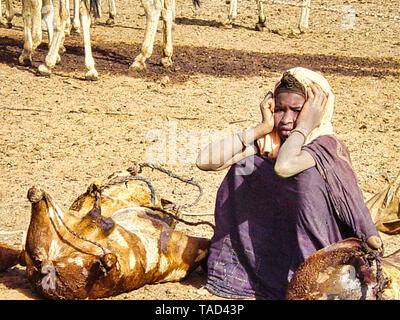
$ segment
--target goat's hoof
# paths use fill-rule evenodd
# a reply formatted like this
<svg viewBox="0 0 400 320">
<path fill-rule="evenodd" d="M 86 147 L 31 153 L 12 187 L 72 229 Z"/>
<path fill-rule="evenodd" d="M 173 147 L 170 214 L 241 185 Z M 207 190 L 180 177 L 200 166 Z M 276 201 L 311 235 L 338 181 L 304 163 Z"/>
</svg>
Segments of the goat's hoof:
<svg viewBox="0 0 400 320">
<path fill-rule="evenodd" d="M 37 74 L 41 76 L 45 76 L 49 77 L 51 74 L 51 69 L 46 66 L 47 65 L 42 64 L 38 66 Z"/>
<path fill-rule="evenodd" d="M 91 81 L 95 81 L 98 80 L 98 74 L 97 70 L 93 68 L 94 69 L 89 70 L 85 75 L 85 80 Z"/>
</svg>

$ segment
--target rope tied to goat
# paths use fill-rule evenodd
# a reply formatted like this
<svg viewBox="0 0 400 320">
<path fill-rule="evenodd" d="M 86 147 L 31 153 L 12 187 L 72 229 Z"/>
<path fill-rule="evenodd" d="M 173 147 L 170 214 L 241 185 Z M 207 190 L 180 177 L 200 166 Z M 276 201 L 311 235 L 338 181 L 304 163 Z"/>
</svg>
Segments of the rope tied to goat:
<svg viewBox="0 0 400 320">
<path fill-rule="evenodd" d="M 372 250 L 365 239 L 361 239 L 361 247 L 362 253 L 364 257 L 367 261 L 371 268 L 375 262 L 376 285 L 374 288 L 377 301 L 378 300 L 382 300 L 382 297 L 384 289 L 388 285 L 389 279 L 385 275 L 383 271 L 381 263 L 382 255 L 382 251 L 376 250 Z"/>
<path fill-rule="evenodd" d="M 214 229 L 215 226 L 211 223 L 206 221 L 192 222 L 187 221 L 179 217 L 179 211 L 183 208 L 192 207 L 198 203 L 203 193 L 201 186 L 192 178 L 186 179 L 166 169 L 154 164 L 148 163 L 134 163 L 133 167 L 128 167 L 127 171 L 132 175 L 125 177 L 115 177 L 105 184 L 90 191 L 95 198 L 95 201 L 92 209 L 88 213 L 97 211 L 101 212 L 101 205 L 100 205 L 102 193 L 109 187 L 117 185 L 124 184 L 128 187 L 128 182 L 136 180 L 143 181 L 147 185 L 150 190 L 151 198 L 151 203 L 155 206 L 155 190 L 149 180 L 143 177 L 136 175 L 142 172 L 142 168 L 147 167 L 164 173 L 171 177 L 179 180 L 185 183 L 195 186 L 199 189 L 199 194 L 193 202 L 188 204 L 180 205 L 173 203 L 177 209 L 175 215 L 162 208 L 160 208 L 153 206 L 143 206 L 149 209 L 159 211 L 178 221 L 191 226 L 207 225 Z M 57 217 L 61 222 L 68 232 L 78 239 L 85 241 L 99 247 L 102 251 L 104 256 L 106 255 L 106 251 L 102 245 L 95 241 L 85 238 L 69 228 L 57 211 L 55 210 Z"/>
</svg>

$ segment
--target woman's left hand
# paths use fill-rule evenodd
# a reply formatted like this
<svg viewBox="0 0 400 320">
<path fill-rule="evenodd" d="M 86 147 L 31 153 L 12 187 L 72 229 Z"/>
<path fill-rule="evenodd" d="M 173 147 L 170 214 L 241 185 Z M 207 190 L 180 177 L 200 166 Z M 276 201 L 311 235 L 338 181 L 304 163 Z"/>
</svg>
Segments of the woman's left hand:
<svg viewBox="0 0 400 320">
<path fill-rule="evenodd" d="M 296 121 L 296 127 L 298 127 L 306 130 L 308 133 L 319 125 L 320 125 L 327 100 L 327 95 L 317 83 L 311 83 L 307 89 L 307 95 L 308 97 Z"/>
<path fill-rule="evenodd" d="M 367 239 L 367 243 L 369 247 L 375 250 L 381 251 L 382 249 L 382 243 L 381 239 L 377 236 L 371 236 Z"/>
</svg>

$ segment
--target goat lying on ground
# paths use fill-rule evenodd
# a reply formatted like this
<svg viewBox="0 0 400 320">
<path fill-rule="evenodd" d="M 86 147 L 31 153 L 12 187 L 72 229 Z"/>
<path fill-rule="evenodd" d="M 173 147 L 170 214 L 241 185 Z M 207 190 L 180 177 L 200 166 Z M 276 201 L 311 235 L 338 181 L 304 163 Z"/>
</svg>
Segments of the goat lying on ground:
<svg viewBox="0 0 400 320">
<path fill-rule="evenodd" d="M 153 190 L 143 186 L 141 182 L 148 182 L 129 172 L 110 177 L 104 184 L 91 184 L 86 192 L 77 198 L 67 212 L 62 211 L 46 192 L 34 187 L 29 190 L 28 198 L 32 205 L 32 214 L 24 250 L 18 250 L 6 245 L 0 245 L 0 272 L 18 263 L 26 266 L 28 277 L 34 288 L 45 298 L 81 299 L 106 297 L 138 288 L 144 284 L 180 280 L 207 258 L 209 239 L 188 236 L 174 230 L 174 221 L 170 212 L 176 212 L 172 203 L 155 196 Z M 381 253 L 371 249 L 361 239 L 349 238 L 331 245 L 314 253 L 299 267 L 288 286 L 287 299 L 400 299 L 400 251 L 381 258 Z M 391 234 L 399 232 L 398 225 L 400 202 L 400 174 L 385 191 L 371 198 L 366 204 L 379 230 Z"/>
<path fill-rule="evenodd" d="M 33 287 L 42 297 L 56 299 L 91 299 L 111 296 L 138 288 L 146 284 L 181 280 L 199 265 L 208 255 L 209 239 L 188 236 L 174 229 L 174 220 L 170 214 L 175 210 L 170 202 L 155 196 L 152 189 L 142 183 L 146 181 L 128 173 L 112 177 L 103 184 L 91 184 L 87 191 L 76 199 L 68 211 L 62 210 L 48 193 L 36 187 L 29 188 L 28 198 L 32 205 L 31 219 L 24 249 L 18 250 L 5 245 L 0 245 L 0 272 L 18 263 L 26 266 L 27 276 Z"/>
</svg>

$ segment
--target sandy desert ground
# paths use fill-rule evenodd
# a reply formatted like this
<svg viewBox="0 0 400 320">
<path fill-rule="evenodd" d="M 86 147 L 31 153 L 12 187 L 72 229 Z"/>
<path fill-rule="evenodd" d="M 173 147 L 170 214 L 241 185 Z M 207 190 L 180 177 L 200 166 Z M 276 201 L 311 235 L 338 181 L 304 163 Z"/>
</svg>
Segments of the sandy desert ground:
<svg viewBox="0 0 400 320">
<path fill-rule="evenodd" d="M 304 66 L 324 74 L 329 81 L 336 96 L 336 106 L 333 121 L 337 136 L 348 146 L 360 185 L 366 199 L 385 188 L 400 169 L 400 52 L 399 21 L 390 18 L 400 14 L 398 0 L 372 1 L 313 0 L 313 6 L 336 8 L 351 5 L 358 11 L 382 13 L 386 18 L 379 18 L 364 14 L 357 14 L 352 29 L 343 23 L 343 13 L 312 9 L 309 31 L 300 35 L 295 32 L 300 8 L 293 6 L 264 4 L 269 31 L 258 32 L 253 29 L 257 18 L 255 1 L 239 1 L 239 15 L 232 29 L 219 28 L 226 16 L 229 6 L 222 0 L 216 1 L 204 0 L 197 10 L 189 1 L 177 1 L 174 31 L 174 65 L 166 69 L 160 65 L 162 34 L 157 32 L 154 51 L 146 70 L 130 70 L 129 65 L 140 50 L 145 24 L 144 10 L 138 0 L 118 0 L 116 25 L 106 26 L 104 16 L 91 28 L 93 52 L 100 79 L 94 82 L 84 81 L 84 57 L 81 35 L 73 34 L 65 40 L 66 52 L 50 78 L 37 77 L 35 68 L 44 60 L 47 46 L 43 43 L 36 52 L 32 67 L 18 66 L 18 57 L 23 46 L 23 28 L 20 2 L 14 1 L 17 12 L 12 29 L 0 29 L 0 188 L 0 231 L 27 230 L 30 217 L 30 205 L 26 197 L 27 189 L 36 184 L 52 194 L 61 207 L 66 207 L 95 180 L 102 179 L 114 172 L 128 168 L 134 162 L 158 161 L 166 168 L 186 178 L 194 178 L 202 186 L 204 193 L 199 203 L 188 212 L 208 214 L 204 216 L 184 217 L 190 221 L 212 221 L 216 191 L 226 172 L 201 172 L 193 162 L 203 142 L 224 132 L 253 126 L 260 120 L 259 102 L 284 70 L 296 66 Z M 206 276 L 198 270 L 181 282 L 148 285 L 136 290 L 109 299 L 217 299 L 203 289 Z M 39 299 L 28 284 L 23 267 L 15 267 L 0 275 L 0 299 Z M 158 193 L 168 199 L 181 203 L 190 203 L 197 195 L 197 190 L 156 172 L 145 171 L 145 176 L 151 179 Z M 191 227 L 179 223 L 177 227 L 189 234 L 211 237 L 212 229 L 207 226 Z M 0 241 L 13 245 L 21 246 L 21 233 L 3 234 Z M 384 236 L 386 252 L 391 252 L 399 246 L 398 238 Z"/>
</svg>

